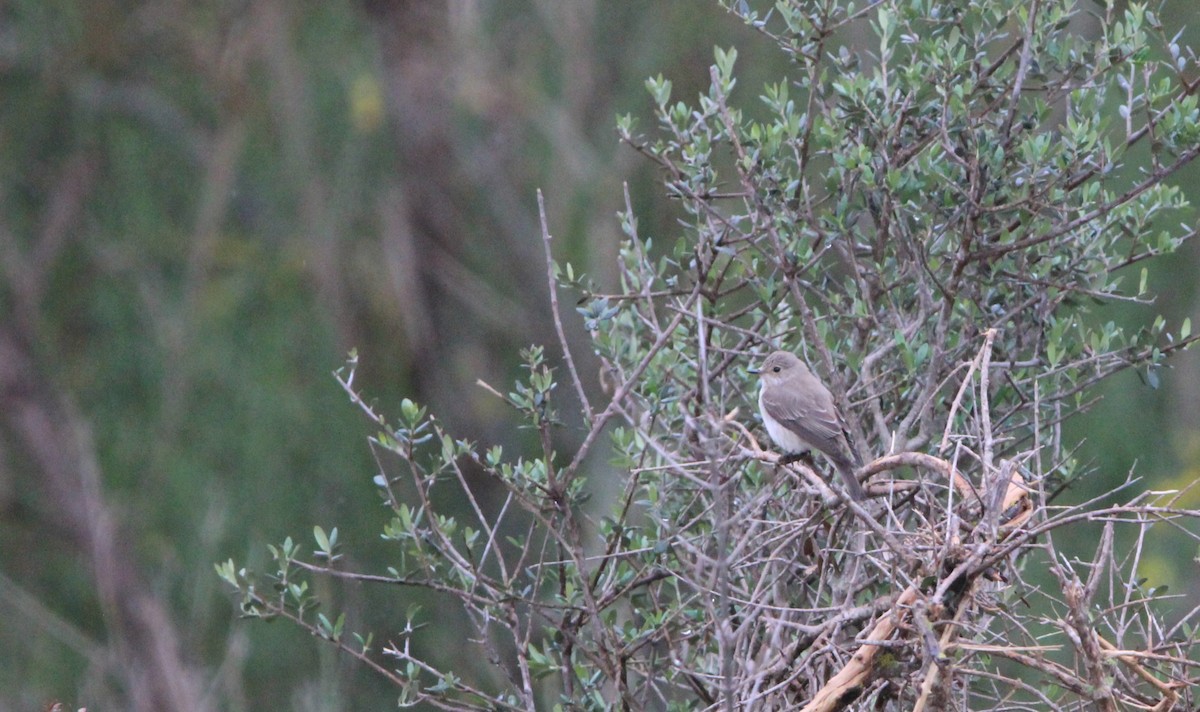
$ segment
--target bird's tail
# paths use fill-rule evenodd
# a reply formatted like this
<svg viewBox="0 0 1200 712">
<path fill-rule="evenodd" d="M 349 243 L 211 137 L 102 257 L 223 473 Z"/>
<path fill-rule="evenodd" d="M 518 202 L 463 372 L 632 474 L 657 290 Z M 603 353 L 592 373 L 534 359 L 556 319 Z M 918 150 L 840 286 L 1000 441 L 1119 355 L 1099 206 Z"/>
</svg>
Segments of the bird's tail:
<svg viewBox="0 0 1200 712">
<path fill-rule="evenodd" d="M 855 475 L 856 468 L 851 460 L 841 458 L 837 458 L 839 459 L 834 463 L 848 493 L 853 500 L 861 502 L 866 501 L 867 496 L 865 491 Z"/>
</svg>

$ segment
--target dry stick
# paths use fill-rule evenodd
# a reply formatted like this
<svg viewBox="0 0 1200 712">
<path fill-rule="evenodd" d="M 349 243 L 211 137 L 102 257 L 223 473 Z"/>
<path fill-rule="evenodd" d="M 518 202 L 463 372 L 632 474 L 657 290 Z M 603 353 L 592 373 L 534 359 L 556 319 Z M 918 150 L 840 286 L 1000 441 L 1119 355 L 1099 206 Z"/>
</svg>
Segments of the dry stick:
<svg viewBox="0 0 1200 712">
<path fill-rule="evenodd" d="M 1005 537 L 997 537 L 997 532 L 1003 530 L 1006 535 L 1028 519 L 1032 512 L 1032 505 L 1022 479 L 1011 462 L 1006 460 L 1000 469 L 1004 479 L 996 484 L 996 491 L 988 497 L 984 520 L 976 524 L 976 531 L 985 526 L 986 539 L 973 545 L 968 556 L 957 565 L 951 573 L 944 577 L 931 598 L 934 603 L 939 605 L 946 600 L 947 594 L 960 577 L 972 577 L 991 568 L 994 562 L 984 563 L 987 556 L 995 550 L 997 543 Z M 1007 514 L 1020 503 L 1021 508 L 1010 515 L 1006 521 L 1000 522 L 1001 516 Z"/>
<path fill-rule="evenodd" d="M 1157 678 L 1147 670 L 1137 661 L 1137 657 L 1147 657 L 1151 659 L 1163 659 L 1173 662 L 1181 662 L 1176 658 L 1150 654 L 1133 651 L 1121 650 L 1101 636 L 1097 636 L 1099 644 L 1105 654 L 1115 657 L 1133 670 L 1136 674 L 1163 694 L 1166 705 L 1161 709 L 1172 709 L 1178 698 L 1176 690 L 1189 685 L 1187 681 L 1178 681 L 1166 683 Z M 1190 661 L 1181 661 L 1190 664 L 1195 664 Z"/>
<path fill-rule="evenodd" d="M 1009 148 L 1012 138 L 1012 128 L 1019 106 L 1024 82 L 1029 70 L 1034 45 L 1032 41 L 1040 7 L 1040 2 L 1033 2 L 1027 9 L 1027 19 L 1024 34 L 1025 39 L 1011 91 L 1009 92 L 1010 100 L 1007 114 L 1002 131 L 1005 141 L 1005 148 Z"/>
<path fill-rule="evenodd" d="M 510 490 L 506 495 L 504 502 L 495 518 L 495 525 L 489 528 L 489 535 L 480 557 L 480 562 L 485 562 L 495 546 L 496 550 L 495 557 L 499 565 L 503 584 L 507 586 L 512 585 L 514 579 L 509 576 L 501 551 L 496 545 L 496 535 L 511 503 L 515 500 L 513 494 Z"/>
<path fill-rule="evenodd" d="M 868 477 L 881 472 L 896 469 L 903 466 L 919 467 L 936 471 L 944 476 L 965 497 L 979 499 L 979 494 L 973 485 L 948 461 L 925 453 L 915 452 L 904 452 L 882 457 L 870 462 L 861 469 L 859 473 Z"/>
<path fill-rule="evenodd" d="M 985 333 L 985 343 L 981 350 L 980 386 L 980 416 L 982 420 L 982 439 L 983 443 L 982 462 L 984 476 L 990 476 L 993 469 L 993 437 L 990 410 L 989 381 L 989 371 L 993 341 L 996 333 L 996 328 L 989 328 Z"/>
<path fill-rule="evenodd" d="M 1114 530 L 1114 522 L 1110 521 L 1105 523 L 1102 529 L 1101 537 L 1091 569 L 1092 569 L 1084 589 L 1084 599 L 1090 605 L 1095 598 L 1102 580 L 1101 574 L 1107 567 L 1107 562 L 1111 560 L 1113 552 Z"/>
<path fill-rule="evenodd" d="M 971 592 L 967 591 L 964 595 L 954 614 L 953 620 L 947 623 L 938 644 L 937 657 L 931 660 L 921 687 L 921 694 L 913 708 L 913 712 L 923 712 L 930 703 L 934 687 L 940 680 L 942 667 L 939 659 L 952 644 L 952 640 L 957 633 L 961 619 L 969 606 Z M 974 579 L 970 585 L 974 586 Z"/>
<path fill-rule="evenodd" d="M 891 550 L 903 560 L 911 560 L 911 552 L 906 550 L 890 531 L 883 527 L 867 509 L 853 499 L 845 499 L 846 507 L 851 511 L 885 542 Z M 745 427 L 734 421 L 738 428 L 749 437 L 754 447 L 753 451 L 743 448 L 742 452 L 746 457 L 778 465 L 780 459 L 780 455 L 762 450 L 756 441 Z M 800 462 L 788 463 L 790 468 L 826 491 L 832 491 L 820 476 L 811 468 Z M 863 471 L 872 473 L 892 468 L 886 466 L 902 456 L 889 456 L 869 464 Z M 904 456 L 911 455 L 930 458 L 939 462 L 936 458 L 918 453 L 903 453 Z M 885 466 L 877 468 L 873 466 L 886 460 Z"/>
<path fill-rule="evenodd" d="M 392 670 L 369 657 L 366 651 L 353 647 L 339 639 L 334 639 L 321 634 L 317 626 L 310 623 L 282 606 L 276 607 L 273 603 L 268 603 L 268 609 L 273 613 L 291 621 L 298 626 L 306 630 L 314 637 L 325 640 L 357 660 L 387 680 L 396 687 L 402 690 L 406 688 L 406 680 Z M 391 654 L 384 650 L 385 654 Z"/>
<path fill-rule="evenodd" d="M 1029 486 L 1019 472 L 1014 469 L 1009 482 L 1000 509 L 1000 530 L 1004 532 L 1004 538 L 1021 526 L 1033 515 L 1034 507 Z"/>
<path fill-rule="evenodd" d="M 998 646 L 990 646 L 986 650 L 989 654 L 1003 657 L 1033 670 L 1038 671 L 1057 682 L 1060 686 L 1071 692 L 1081 696 L 1087 694 L 1088 685 L 1071 670 L 1040 655 L 1028 655 L 1019 651 L 1026 650 L 1025 646 L 1009 648 Z M 966 646 L 958 646 L 969 650 Z"/>
<path fill-rule="evenodd" d="M 698 349 L 698 365 L 699 375 L 698 394 L 702 408 L 707 405 L 709 398 L 707 358 L 708 354 L 705 319 L 703 311 L 704 300 L 696 299 L 694 303 Z"/>
<path fill-rule="evenodd" d="M 554 263 L 550 246 L 551 236 L 548 229 L 547 220 L 542 191 L 538 188 L 537 195 L 541 231 L 545 254 L 551 311 L 556 333 L 563 351 L 564 357 L 579 399 L 585 422 L 590 424 L 594 415 L 581 380 L 578 374 L 564 330 L 557 295 L 557 283 L 554 272 Z"/>
<path fill-rule="evenodd" d="M 1039 381 L 1035 380 L 1033 384 L 1033 434 L 1035 446 L 1033 456 L 1039 501 L 1046 502 L 1044 487 L 1045 483 L 1045 473 L 1043 466 L 1041 448 L 1036 445 L 1042 442 L 1042 424 L 1040 411 L 1042 406 Z M 1052 442 L 1050 452 L 1056 456 L 1059 452 L 1057 438 Z"/>
<path fill-rule="evenodd" d="M 477 499 L 467 483 L 465 474 L 456 459 L 451 464 L 461 490 L 470 506 L 474 515 L 480 526 L 487 535 L 488 549 L 496 536 L 496 528 L 499 524 L 503 515 L 503 509 L 496 521 L 496 527 L 490 525 L 487 518 L 482 511 Z M 505 581 L 510 580 L 502 555 L 497 557 L 501 579 Z M 486 560 L 487 549 L 479 560 L 480 573 Z M 511 498 L 511 492 L 506 500 L 505 509 Z"/>
<path fill-rule="evenodd" d="M 531 670 L 529 662 L 531 637 L 535 627 L 532 620 L 532 614 L 526 624 L 523 637 L 518 632 L 520 625 L 515 609 L 513 611 L 510 603 L 509 614 L 512 620 L 509 627 L 514 639 L 518 646 L 518 652 L 517 657 L 520 673 L 522 690 L 527 704 L 527 708 L 536 712 L 535 697 L 533 686 L 534 674 Z M 488 635 L 485 629 L 483 636 Z"/>
<path fill-rule="evenodd" d="M 852 656 L 849 662 L 820 689 L 808 704 L 803 707 L 801 712 L 832 712 L 845 708 L 848 698 L 856 688 L 861 687 L 873 669 L 874 659 L 879 652 L 884 649 L 879 643 L 888 640 L 899 625 L 903 609 L 916 602 L 920 594 L 915 585 L 905 590 L 897 600 L 891 612 L 880 620 L 871 631 L 868 637 L 869 642 L 859 647 Z"/>
<path fill-rule="evenodd" d="M 947 416 L 943 437 L 938 449 L 943 454 L 949 446 L 950 435 L 952 429 L 954 416 L 959 409 L 963 398 L 974 373 L 979 367 L 983 355 L 981 350 L 969 364 L 967 373 L 964 377 L 957 392 Z"/>
<path fill-rule="evenodd" d="M 1086 674 L 1084 697 L 1103 712 L 1116 712 L 1116 697 L 1118 693 L 1102 657 L 1098 641 L 1099 636 L 1092 627 L 1088 611 L 1091 602 L 1087 599 L 1084 587 L 1073 570 L 1055 565 L 1050 569 L 1063 584 L 1063 599 L 1067 609 L 1065 619 L 1057 622 L 1072 642 L 1078 658 L 1083 660 L 1075 666 L 1081 666 Z M 1071 580 L 1066 580 L 1069 571 Z"/>
<path fill-rule="evenodd" d="M 734 679 L 735 664 L 734 649 L 736 639 L 730 614 L 731 587 L 729 554 L 731 521 L 729 516 L 733 507 L 732 496 L 729 490 L 730 481 L 722 481 L 721 470 L 714 462 L 710 468 L 711 486 L 715 487 L 715 506 L 721 512 L 716 533 L 716 559 L 713 563 L 714 585 L 710 588 L 716 593 L 718 609 L 715 616 L 718 651 L 721 661 L 720 695 L 724 709 L 728 712 L 733 712 L 735 708 Z"/>
<path fill-rule="evenodd" d="M 871 632 L 868 638 L 872 642 L 865 644 L 857 650 L 847 665 L 832 678 L 825 685 L 801 712 L 823 712 L 841 709 L 845 706 L 843 701 L 848 694 L 865 682 L 872 668 L 874 658 L 880 648 L 878 643 L 887 639 L 898 625 L 899 608 L 912 605 L 920 594 L 916 586 L 910 586 L 898 599 L 891 615 L 881 620 Z M 868 465 L 868 469 L 878 470 L 889 469 L 891 465 L 920 463 L 948 474 L 955 483 L 973 493 L 969 483 L 959 475 L 949 463 L 922 453 L 904 453 L 900 455 L 887 457 Z M 940 674 L 936 660 L 927 672 L 916 709 L 923 710 L 928 703 L 930 694 Z M 944 651 L 953 645 L 951 641 L 957 629 L 957 623 L 967 604 L 965 599 L 956 612 L 954 621 L 945 628 L 940 644 Z M 1011 485 L 1005 501 L 1013 494 Z M 978 567 L 971 573 L 976 573 L 985 567 Z"/>
<path fill-rule="evenodd" d="M 1073 513 L 1059 515 L 1021 532 L 1006 541 L 1004 546 L 996 550 L 985 562 L 986 566 L 994 565 L 998 561 L 1010 555 L 1013 551 L 1051 531 L 1082 521 L 1100 522 L 1112 519 L 1121 523 L 1144 523 L 1153 518 L 1157 521 L 1169 521 L 1175 517 L 1196 517 L 1196 510 L 1192 510 L 1174 507 L 1162 507 L 1147 505 L 1118 505 L 1097 510 L 1086 510 L 1085 507 L 1110 496 L 1108 491 L 1089 501 L 1072 507 Z"/>
</svg>

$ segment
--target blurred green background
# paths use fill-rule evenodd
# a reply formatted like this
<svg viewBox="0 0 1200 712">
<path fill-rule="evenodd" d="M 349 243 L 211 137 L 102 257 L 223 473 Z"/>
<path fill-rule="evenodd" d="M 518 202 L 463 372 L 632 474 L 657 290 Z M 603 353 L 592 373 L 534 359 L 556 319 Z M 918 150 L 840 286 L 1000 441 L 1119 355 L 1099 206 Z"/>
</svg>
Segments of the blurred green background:
<svg viewBox="0 0 1200 712">
<path fill-rule="evenodd" d="M 366 424 L 330 376 L 353 347 L 361 354 L 358 386 L 386 413 L 410 396 L 473 442 L 523 447 L 501 403 L 473 384 L 477 377 L 503 388 L 514 374 L 520 347 L 553 342 L 535 192 L 543 189 L 557 258 L 612 286 L 625 181 L 645 234 L 672 240 L 681 229 L 652 168 L 614 138 L 614 115 L 631 112 L 650 133 L 645 77 L 661 73 L 675 83 L 675 96 L 693 97 L 707 85 L 713 45 L 739 47 L 738 104 L 753 107 L 762 84 L 789 71 L 771 42 L 705 0 L 366 0 L 195 2 L 176 0 L 9 0 L 0 6 L 0 712 L 40 709 L 52 700 L 90 709 L 346 710 L 393 707 L 396 692 L 289 624 L 243 622 L 212 566 L 230 557 L 261 568 L 268 544 L 293 534 L 309 548 L 311 526 L 338 527 L 352 566 L 379 571 L 388 563 Z M 1149 488 L 1185 485 L 1200 475 L 1200 360 L 1189 352 L 1152 389 L 1132 371 L 1111 379 L 1105 400 L 1067 430 L 1099 473 L 1075 502 L 1120 481 L 1133 466 Z M 1200 250 L 1196 244 L 1151 266 L 1157 306 L 1099 308 L 1096 316 L 1136 326 L 1163 312 L 1171 325 L 1197 314 Z M 387 637 L 417 598 L 407 591 L 340 587 L 326 592 L 348 611 L 350 627 Z M 429 650 L 449 661 L 470 655 L 453 612 L 426 598 Z M 1166 544 L 1150 575 L 1187 587 L 1193 550 Z M 1190 2 L 1178 0 L 1162 15 L 1169 28 L 1195 23 Z M 1197 168 L 1177 179 L 1196 201 Z M 573 314 L 568 328 L 583 354 L 589 351 Z M 1198 47 L 1200 34 L 1189 28 L 1179 42 Z"/>
</svg>

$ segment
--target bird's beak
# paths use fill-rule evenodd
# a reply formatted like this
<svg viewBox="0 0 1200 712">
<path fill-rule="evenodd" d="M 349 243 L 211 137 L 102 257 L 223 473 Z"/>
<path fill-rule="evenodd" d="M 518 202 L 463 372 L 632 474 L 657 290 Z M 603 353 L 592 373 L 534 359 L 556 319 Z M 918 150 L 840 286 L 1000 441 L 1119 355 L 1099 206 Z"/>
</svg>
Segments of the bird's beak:
<svg viewBox="0 0 1200 712">
<path fill-rule="evenodd" d="M 759 375 L 761 372 L 761 370 L 757 368 L 750 368 L 746 370 L 748 371 L 747 372 L 753 375 Z"/>
</svg>

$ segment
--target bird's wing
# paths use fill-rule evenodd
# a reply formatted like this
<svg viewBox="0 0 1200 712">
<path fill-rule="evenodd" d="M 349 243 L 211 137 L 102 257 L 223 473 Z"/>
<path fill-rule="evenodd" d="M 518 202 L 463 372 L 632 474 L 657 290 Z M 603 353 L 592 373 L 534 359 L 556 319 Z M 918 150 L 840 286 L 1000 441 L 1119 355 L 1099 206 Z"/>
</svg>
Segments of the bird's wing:
<svg viewBox="0 0 1200 712">
<path fill-rule="evenodd" d="M 781 396 L 773 389 L 763 394 L 762 406 L 770 416 L 795 433 L 811 446 L 829 457 L 840 466 L 854 468 L 858 458 L 849 446 L 843 423 L 833 403 L 832 396 L 822 387 L 823 392 L 812 398 L 798 398 L 789 394 Z"/>
<path fill-rule="evenodd" d="M 842 430 L 840 421 L 830 399 L 816 398 L 798 398 L 790 394 L 779 395 L 777 390 L 772 389 L 763 394 L 762 405 L 769 415 L 816 447 L 827 441 L 832 445 Z"/>
</svg>

